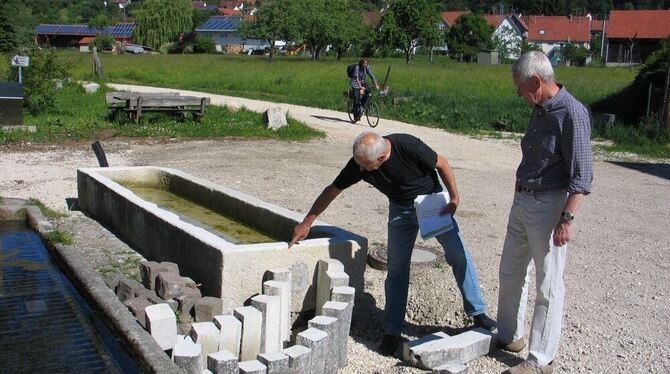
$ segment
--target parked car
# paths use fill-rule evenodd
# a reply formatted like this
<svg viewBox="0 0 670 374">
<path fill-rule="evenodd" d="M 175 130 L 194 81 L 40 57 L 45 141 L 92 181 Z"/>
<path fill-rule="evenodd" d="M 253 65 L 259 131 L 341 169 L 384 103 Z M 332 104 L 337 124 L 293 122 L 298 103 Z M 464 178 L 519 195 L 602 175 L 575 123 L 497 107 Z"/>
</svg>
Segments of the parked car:
<svg viewBox="0 0 670 374">
<path fill-rule="evenodd" d="M 137 45 L 127 44 L 124 48 L 125 53 L 141 54 L 145 52 L 144 48 L 141 46 Z"/>
</svg>

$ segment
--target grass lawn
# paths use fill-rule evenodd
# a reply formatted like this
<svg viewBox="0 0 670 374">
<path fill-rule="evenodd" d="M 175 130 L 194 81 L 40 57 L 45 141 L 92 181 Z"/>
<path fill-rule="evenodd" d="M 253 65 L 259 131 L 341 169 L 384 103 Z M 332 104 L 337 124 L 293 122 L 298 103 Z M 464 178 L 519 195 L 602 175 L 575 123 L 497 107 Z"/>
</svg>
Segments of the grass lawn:
<svg viewBox="0 0 670 374">
<path fill-rule="evenodd" d="M 221 137 L 245 137 L 268 138 L 283 140 L 300 140 L 324 136 L 324 134 L 292 119 L 287 120 L 289 125 L 277 131 L 270 130 L 263 122 L 262 114 L 243 109 L 233 110 L 225 107 L 209 106 L 205 115 L 200 122 L 189 119 L 185 121 L 158 113 L 148 113 L 143 116 L 138 124 L 127 120 L 114 121 L 109 118 L 110 111 L 106 108 L 105 97 L 105 88 L 94 94 L 86 94 L 79 85 L 69 84 L 56 94 L 56 109 L 36 116 L 27 113 L 23 123 L 37 126 L 37 132 L 33 134 L 20 131 L 0 134 L 0 142 L 24 140 L 43 141 L 55 141 L 106 138 L 118 136 L 137 137 L 196 137 L 200 138 Z"/>
<path fill-rule="evenodd" d="M 344 111 L 344 99 L 342 94 L 348 87 L 345 67 L 356 60 L 348 59 L 340 61 L 330 58 L 316 61 L 295 57 L 278 57 L 270 64 L 264 56 L 227 55 L 119 55 L 101 54 L 105 70 L 105 81 L 195 90 L 213 93 L 340 110 Z M 531 109 L 517 96 L 511 78 L 510 65 L 483 65 L 458 63 L 439 56 L 431 64 L 425 56 L 416 56 L 415 61 L 408 65 L 400 58 L 371 59 L 371 65 L 379 80 L 383 81 L 389 66 L 391 95 L 380 102 L 382 117 L 464 133 L 493 134 L 498 130 L 524 132 Z M 626 68 L 556 68 L 557 80 L 565 85 L 570 92 L 588 106 L 630 85 L 637 72 Z M 626 150 L 654 156 L 670 157 L 670 148 L 666 139 L 648 141 L 636 124 L 617 123 L 614 128 L 606 128 L 596 121 L 593 126 L 595 137 L 613 139 L 618 150 Z M 65 50 L 61 56 L 69 62 L 74 79 L 91 80 L 91 55 Z M 410 98 L 401 102 L 392 100 L 398 97 Z"/>
</svg>

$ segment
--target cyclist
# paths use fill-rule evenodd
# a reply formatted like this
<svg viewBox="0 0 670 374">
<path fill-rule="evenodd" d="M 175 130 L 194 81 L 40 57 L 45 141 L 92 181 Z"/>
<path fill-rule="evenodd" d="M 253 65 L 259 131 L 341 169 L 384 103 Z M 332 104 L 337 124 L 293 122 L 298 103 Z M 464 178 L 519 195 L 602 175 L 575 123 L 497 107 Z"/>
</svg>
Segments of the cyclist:
<svg viewBox="0 0 670 374">
<path fill-rule="evenodd" d="M 369 65 L 367 58 L 362 58 L 354 68 L 351 78 L 351 84 L 355 100 L 353 111 L 354 117 L 354 122 L 359 121 L 363 113 L 362 112 L 362 108 L 365 104 L 370 94 L 367 88 L 368 86 L 366 80 L 366 74 L 369 75 L 373 82 L 376 89 L 378 90 L 379 88 L 378 82 Z"/>
</svg>

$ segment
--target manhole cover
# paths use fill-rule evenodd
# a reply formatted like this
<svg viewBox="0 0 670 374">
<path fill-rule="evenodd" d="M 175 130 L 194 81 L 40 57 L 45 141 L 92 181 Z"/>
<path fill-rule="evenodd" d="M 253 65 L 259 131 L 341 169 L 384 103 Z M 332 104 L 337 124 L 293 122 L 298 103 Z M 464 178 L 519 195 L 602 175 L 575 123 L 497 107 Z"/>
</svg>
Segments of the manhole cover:
<svg viewBox="0 0 670 374">
<path fill-rule="evenodd" d="M 387 270 L 387 252 L 385 247 L 378 247 L 369 251 L 368 256 L 368 262 L 369 266 L 379 270 Z M 412 253 L 411 262 L 412 265 L 423 264 L 432 262 L 436 260 L 437 256 L 435 253 L 425 250 L 415 248 Z"/>
</svg>

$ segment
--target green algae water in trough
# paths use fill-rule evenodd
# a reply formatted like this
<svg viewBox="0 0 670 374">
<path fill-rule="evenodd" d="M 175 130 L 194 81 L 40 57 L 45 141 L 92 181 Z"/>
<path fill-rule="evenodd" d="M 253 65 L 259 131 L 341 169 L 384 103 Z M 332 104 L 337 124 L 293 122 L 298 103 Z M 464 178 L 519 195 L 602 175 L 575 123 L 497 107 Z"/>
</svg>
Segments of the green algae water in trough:
<svg viewBox="0 0 670 374">
<path fill-rule="evenodd" d="M 212 232 L 230 242 L 236 244 L 248 244 L 274 242 L 280 241 L 249 226 L 179 196 L 169 191 L 159 188 L 143 186 L 139 186 L 128 183 L 122 183 L 124 187 L 129 189 L 144 200 L 154 203 L 163 209 L 168 210 L 176 214 L 183 220 Z"/>
</svg>

